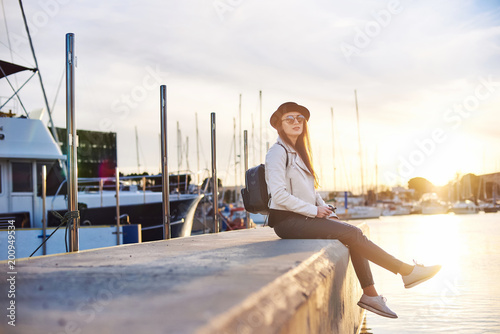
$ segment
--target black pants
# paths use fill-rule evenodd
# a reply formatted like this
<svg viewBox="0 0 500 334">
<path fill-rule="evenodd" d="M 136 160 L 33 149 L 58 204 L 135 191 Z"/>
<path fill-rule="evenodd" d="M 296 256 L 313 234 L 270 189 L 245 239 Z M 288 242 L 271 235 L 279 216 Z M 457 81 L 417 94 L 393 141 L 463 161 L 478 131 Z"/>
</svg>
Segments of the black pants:
<svg viewBox="0 0 500 334">
<path fill-rule="evenodd" d="M 269 226 L 273 227 L 277 235 L 283 239 L 337 239 L 349 248 L 352 263 L 362 288 L 375 284 L 374 283 L 369 263 L 370 261 L 396 274 L 399 272 L 403 263 L 382 249 L 367 238 L 363 233 L 360 228 L 344 222 L 323 218 L 311 218 L 291 212 L 278 210 L 270 210 L 269 221 Z"/>
</svg>

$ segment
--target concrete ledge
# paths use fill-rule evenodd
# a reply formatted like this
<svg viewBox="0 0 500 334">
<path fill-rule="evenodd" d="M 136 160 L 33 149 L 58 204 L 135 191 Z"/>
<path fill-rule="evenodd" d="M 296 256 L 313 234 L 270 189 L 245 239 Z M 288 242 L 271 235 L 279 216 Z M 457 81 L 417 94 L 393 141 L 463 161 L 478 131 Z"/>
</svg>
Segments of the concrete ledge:
<svg viewBox="0 0 500 334">
<path fill-rule="evenodd" d="M 348 249 L 337 241 L 315 240 L 324 247 L 296 267 L 253 294 L 237 306 L 217 317 L 197 332 L 197 334 L 226 333 L 357 333 L 360 328 L 364 312 L 356 304 L 362 292 L 349 259 Z M 365 233 L 370 234 L 366 224 L 358 225 Z"/>
<path fill-rule="evenodd" d="M 20 333 L 189 333 L 356 333 L 362 319 L 362 310 L 355 304 L 361 295 L 361 290 L 348 256 L 348 249 L 336 240 L 280 240 L 271 228 L 252 229 L 107 248 L 77 253 L 28 259 L 16 262 L 16 327 L 8 326 L 5 318 L 0 324 L 0 332 Z M 0 297 L 0 307 L 8 306 L 9 301 L 5 292 Z M 4 270 L 1 275 L 4 283 L 7 278 Z"/>
</svg>

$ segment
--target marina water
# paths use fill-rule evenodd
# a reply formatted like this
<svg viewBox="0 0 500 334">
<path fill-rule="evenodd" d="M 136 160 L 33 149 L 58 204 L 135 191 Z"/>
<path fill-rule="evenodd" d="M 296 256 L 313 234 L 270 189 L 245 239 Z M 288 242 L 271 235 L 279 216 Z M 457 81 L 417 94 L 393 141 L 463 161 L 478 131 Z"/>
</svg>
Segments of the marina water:
<svg viewBox="0 0 500 334">
<path fill-rule="evenodd" d="M 411 289 L 405 289 L 400 277 L 371 263 L 377 291 L 387 298 L 388 306 L 398 314 L 399 319 L 390 319 L 378 316 L 370 312 L 366 312 L 365 325 L 361 332 L 365 334 L 408 333 L 467 333 L 496 334 L 500 333 L 500 213 L 461 215 L 448 214 L 442 215 L 418 215 L 383 217 L 379 219 L 366 221 L 370 228 L 370 238 L 384 249 L 405 262 L 412 263 L 413 259 L 426 265 L 441 264 L 443 268 L 434 278 Z"/>
</svg>

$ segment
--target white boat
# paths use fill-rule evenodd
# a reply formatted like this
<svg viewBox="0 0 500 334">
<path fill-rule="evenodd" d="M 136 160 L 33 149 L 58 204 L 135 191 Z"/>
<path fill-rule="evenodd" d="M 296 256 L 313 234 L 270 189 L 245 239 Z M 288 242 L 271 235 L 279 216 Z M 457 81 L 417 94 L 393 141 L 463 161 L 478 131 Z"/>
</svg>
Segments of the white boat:
<svg viewBox="0 0 500 334">
<path fill-rule="evenodd" d="M 335 197 L 335 203 L 330 203 L 336 205 L 336 213 L 342 221 L 343 220 L 366 219 L 379 218 L 382 212 L 382 208 L 374 206 L 370 206 L 364 205 L 365 201 L 364 196 L 353 196 L 351 192 L 347 191 L 342 192 L 338 192 L 339 195 L 343 194 L 343 196 L 339 196 Z"/>
<path fill-rule="evenodd" d="M 349 207 L 346 210 L 344 206 L 336 209 L 336 213 L 338 217 L 342 220 L 370 219 L 378 218 L 381 216 L 382 210 L 380 207 L 364 206 L 352 206 L 354 207 Z"/>
<path fill-rule="evenodd" d="M 479 207 L 473 202 L 469 200 L 465 200 L 463 201 L 459 201 L 455 202 L 449 210 L 449 211 L 454 213 L 457 214 L 477 214 L 479 211 Z"/>
<path fill-rule="evenodd" d="M 63 214 L 67 211 L 66 188 L 63 166 L 66 159 L 46 127 L 40 119 L 0 117 L 0 246 L 7 249 L 3 243 L 7 241 L 7 225 L 14 225 L 17 236 L 24 231 L 35 230 L 32 242 L 23 242 L 23 246 L 33 249 L 41 241 L 40 236 L 43 226 L 42 221 L 44 214 L 41 192 L 42 180 L 42 166 L 46 165 L 47 175 L 47 189 L 46 204 L 47 228 L 53 228 L 59 225 L 59 220 L 48 212 L 55 211 Z M 101 182 L 97 179 L 81 180 L 78 195 L 81 226 L 99 231 L 99 237 L 93 235 L 90 243 L 82 249 L 110 246 L 108 241 L 100 243 L 100 238 L 106 232 L 116 245 L 116 186 L 113 179 L 107 178 Z M 136 242 L 162 239 L 163 228 L 162 209 L 162 191 L 146 190 L 133 184 L 133 180 L 126 180 L 127 183 L 121 183 L 119 193 L 121 222 L 125 225 L 133 224 L 139 226 L 138 235 L 132 239 Z M 170 195 L 171 221 L 171 236 L 175 237 L 191 235 L 195 210 L 203 195 L 178 193 Z M 110 190 L 101 185 L 106 182 L 113 182 Z M 152 182 L 157 184 L 161 177 L 157 175 Z M 114 226 L 109 231 L 101 227 L 106 226 Z M 120 244 L 128 241 L 122 238 Z"/>
<path fill-rule="evenodd" d="M 406 215 L 410 214 L 411 208 L 410 206 L 404 206 L 400 203 L 384 203 L 384 204 L 382 208 L 382 216 L 391 216 Z"/>
<path fill-rule="evenodd" d="M 446 204 L 442 201 L 441 201 L 436 193 L 426 193 L 422 195 L 422 197 L 420 203 L 422 214 L 443 214 L 448 212 L 448 208 Z"/>
<path fill-rule="evenodd" d="M 500 209 L 500 205 L 492 203 L 488 203 L 483 206 L 483 207 L 479 208 L 486 213 L 495 213 L 499 211 Z"/>
</svg>

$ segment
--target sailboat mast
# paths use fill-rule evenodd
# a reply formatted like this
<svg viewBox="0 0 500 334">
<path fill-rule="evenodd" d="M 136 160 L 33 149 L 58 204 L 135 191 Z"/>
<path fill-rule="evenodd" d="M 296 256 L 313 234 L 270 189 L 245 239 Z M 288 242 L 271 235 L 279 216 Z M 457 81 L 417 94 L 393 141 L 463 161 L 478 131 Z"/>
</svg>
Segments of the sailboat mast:
<svg viewBox="0 0 500 334">
<path fill-rule="evenodd" d="M 361 191 L 363 197 L 365 192 L 364 189 L 364 179 L 363 175 L 362 148 L 360 132 L 359 112 L 358 109 L 357 93 L 354 89 L 355 99 L 356 112 L 357 120 L 358 135 L 359 149 L 360 166 L 361 182 Z"/>
<path fill-rule="evenodd" d="M 332 150 L 333 168 L 333 189 L 331 190 L 335 191 L 336 189 L 336 168 L 335 153 L 334 134 L 334 120 L 333 107 L 331 107 L 331 114 L 332 132 Z"/>
<path fill-rule="evenodd" d="M 189 161 L 189 136 L 186 136 L 185 152 L 186 166 L 188 172 L 190 170 Z"/>
<path fill-rule="evenodd" d="M 242 108 L 242 95 L 240 92 L 239 99 L 239 148 L 240 168 L 240 178 L 243 174 L 243 164 L 241 163 L 242 151 Z"/>
<path fill-rule="evenodd" d="M 237 170 L 237 159 L 236 152 L 237 154 L 236 141 L 236 120 L 233 116 L 233 133 L 234 151 L 234 162 L 235 180 L 235 202 L 237 202 L 237 193 L 236 189 L 237 185 L 237 175 L 238 177 Z"/>
<path fill-rule="evenodd" d="M 139 150 L 138 137 L 137 126 L 135 126 L 135 130 L 136 148 L 137 166 L 137 172 L 140 173 L 140 165 L 139 154 Z"/>
<path fill-rule="evenodd" d="M 177 147 L 178 165 L 178 171 L 179 173 L 181 169 L 182 159 L 182 140 L 180 126 L 178 120 L 177 122 Z"/>
<path fill-rule="evenodd" d="M 197 113 L 195 113 L 196 131 L 196 143 L 197 161 L 197 168 L 196 173 L 197 177 L 198 193 L 199 195 L 200 190 L 200 186 L 199 188 L 200 183 L 199 179 L 200 175 L 199 158 L 199 138 L 198 121 L 198 117 Z"/>
<path fill-rule="evenodd" d="M 260 162 L 264 161 L 263 160 L 262 149 L 262 91 L 259 91 L 259 96 L 260 114 L 260 136 L 259 140 L 260 158 Z"/>
<path fill-rule="evenodd" d="M 19 0 L 19 3 L 22 14 L 23 19 L 29 42 L 30 46 L 34 59 L 35 64 L 40 82 L 43 95 L 48 114 L 52 133 L 56 142 L 59 142 L 58 136 L 53 121 L 46 93 L 44 87 L 40 69 L 39 68 L 34 48 L 26 18 L 22 2 L 23 1 Z"/>
<path fill-rule="evenodd" d="M 375 176 L 376 180 L 375 185 L 375 200 L 377 203 L 378 199 L 378 163 L 378 145 L 376 146 L 375 161 Z"/>
<path fill-rule="evenodd" d="M 252 147 L 252 161 L 254 164 L 256 160 L 255 155 L 255 138 L 254 131 L 255 133 L 254 124 L 254 118 L 253 114 L 251 115 L 252 121 L 251 139 Z"/>
</svg>

